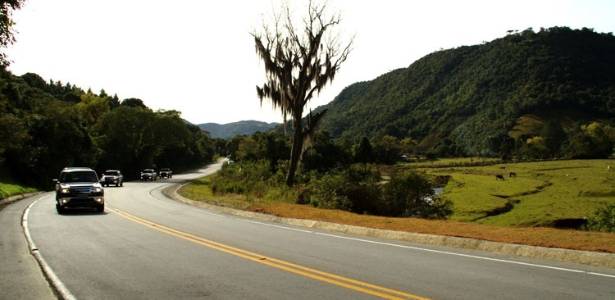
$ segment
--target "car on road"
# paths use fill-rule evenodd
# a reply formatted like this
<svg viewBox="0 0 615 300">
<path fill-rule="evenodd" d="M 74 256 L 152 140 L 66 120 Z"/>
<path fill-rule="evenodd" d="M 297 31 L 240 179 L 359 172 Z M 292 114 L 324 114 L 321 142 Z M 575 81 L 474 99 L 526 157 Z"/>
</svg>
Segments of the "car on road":
<svg viewBox="0 0 615 300">
<path fill-rule="evenodd" d="M 159 172 L 159 177 L 162 178 L 172 178 L 172 170 L 169 168 L 161 168 Z"/>
<path fill-rule="evenodd" d="M 60 173 L 58 179 L 54 179 L 56 195 L 56 209 L 59 214 L 63 214 L 67 209 L 80 208 L 92 208 L 99 212 L 103 212 L 105 203 L 104 200 L 104 190 L 100 183 L 96 172 L 90 168 L 80 167 L 66 167 Z"/>
<path fill-rule="evenodd" d="M 158 178 L 156 171 L 153 169 L 144 169 L 140 174 L 140 180 L 143 181 L 153 181 L 157 180 L 157 176 Z"/>
<path fill-rule="evenodd" d="M 123 186 L 123 176 L 120 170 L 106 170 L 103 174 L 100 180 L 100 183 L 104 186 L 109 186 L 112 184 L 116 186 L 116 187 Z"/>
</svg>

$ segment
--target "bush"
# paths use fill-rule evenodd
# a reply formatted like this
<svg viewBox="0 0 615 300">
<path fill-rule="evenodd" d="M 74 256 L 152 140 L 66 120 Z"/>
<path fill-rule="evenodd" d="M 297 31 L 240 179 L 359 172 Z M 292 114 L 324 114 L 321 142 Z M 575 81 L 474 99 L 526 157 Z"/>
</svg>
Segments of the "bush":
<svg viewBox="0 0 615 300">
<path fill-rule="evenodd" d="M 608 204 L 598 209 L 594 215 L 590 218 L 589 218 L 587 226 L 589 230 L 601 231 L 610 232 L 615 232 L 615 204 Z"/>
<path fill-rule="evenodd" d="M 268 161 L 262 160 L 260 161 L 246 161 L 231 164 L 225 163 L 218 175 L 216 175 L 212 181 L 212 191 L 216 194 L 234 193 L 241 194 L 247 193 L 254 194 L 259 197 L 265 194 L 267 190 L 267 184 L 273 176 L 270 170 Z"/>
<path fill-rule="evenodd" d="M 341 174 L 324 175 L 321 179 L 316 181 L 312 186 L 310 197 L 311 202 L 313 206 L 324 208 L 336 209 L 351 210 L 352 204 L 346 193 L 350 185 Z"/>
<path fill-rule="evenodd" d="M 375 211 L 374 206 L 379 196 L 379 191 L 377 183 L 381 175 L 369 165 L 358 164 L 360 165 L 353 165 L 346 169 L 332 172 L 323 176 L 319 179 L 312 181 L 309 186 L 311 203 L 317 207 L 341 209 L 361 213 L 372 213 Z"/>
<path fill-rule="evenodd" d="M 360 213 L 379 215 L 404 217 L 411 216 L 433 218 L 444 218 L 452 212 L 450 201 L 444 201 L 433 196 L 433 188 L 431 182 L 420 174 L 410 173 L 395 176 L 387 183 L 382 181 L 381 175 L 373 165 L 365 164 L 355 164 L 343 169 L 336 169 L 323 175 L 315 171 L 303 172 L 297 175 L 297 184 L 293 187 L 286 187 L 285 182 L 285 174 L 288 165 L 286 161 L 278 161 L 278 171 L 272 173 L 268 160 L 251 161 L 247 160 L 231 164 L 225 164 L 220 172 L 212 178 L 211 187 L 214 194 L 234 193 L 266 200 L 277 201 L 281 200 L 301 204 L 311 204 L 316 207 L 332 209 L 338 209 Z"/>
<path fill-rule="evenodd" d="M 443 200 L 433 195 L 433 186 L 429 180 L 417 173 L 412 172 L 392 177 L 390 182 L 384 185 L 382 195 L 379 214 L 389 216 L 417 217 L 434 218 L 444 218 L 452 213 L 452 202 Z"/>
</svg>

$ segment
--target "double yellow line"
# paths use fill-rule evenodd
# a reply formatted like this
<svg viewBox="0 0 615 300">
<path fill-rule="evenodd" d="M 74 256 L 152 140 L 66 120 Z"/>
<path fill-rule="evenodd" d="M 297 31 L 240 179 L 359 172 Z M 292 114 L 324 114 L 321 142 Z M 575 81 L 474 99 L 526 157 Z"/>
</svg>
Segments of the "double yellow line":
<svg viewBox="0 0 615 300">
<path fill-rule="evenodd" d="M 107 209 L 129 220 L 146 226 L 166 234 L 230 254 L 255 262 L 292 273 L 316 280 L 339 286 L 359 292 L 385 299 L 429 299 L 423 297 L 387 288 L 361 281 L 325 272 L 266 256 L 256 253 L 223 244 L 206 239 L 159 224 L 147 220 L 136 216 L 115 208 L 109 208 Z"/>
</svg>

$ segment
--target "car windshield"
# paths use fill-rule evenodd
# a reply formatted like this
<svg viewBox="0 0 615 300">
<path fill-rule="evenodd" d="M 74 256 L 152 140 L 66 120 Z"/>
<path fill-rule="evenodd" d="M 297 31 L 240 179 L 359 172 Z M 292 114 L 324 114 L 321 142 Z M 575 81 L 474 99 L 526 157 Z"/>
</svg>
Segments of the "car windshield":
<svg viewBox="0 0 615 300">
<path fill-rule="evenodd" d="M 162 168 L 161 171 L 170 171 L 170 169 L 168 168 Z"/>
<path fill-rule="evenodd" d="M 65 172 L 61 173 L 60 178 L 60 182 L 70 183 L 73 182 L 97 182 L 98 180 L 96 173 L 92 171 L 75 171 L 73 172 Z"/>
<path fill-rule="evenodd" d="M 102 174 L 106 175 L 111 176 L 117 176 L 119 175 L 119 171 L 106 171 Z"/>
<path fill-rule="evenodd" d="M 147 173 L 154 173 L 154 170 L 152 169 L 146 169 L 142 172 Z"/>
</svg>

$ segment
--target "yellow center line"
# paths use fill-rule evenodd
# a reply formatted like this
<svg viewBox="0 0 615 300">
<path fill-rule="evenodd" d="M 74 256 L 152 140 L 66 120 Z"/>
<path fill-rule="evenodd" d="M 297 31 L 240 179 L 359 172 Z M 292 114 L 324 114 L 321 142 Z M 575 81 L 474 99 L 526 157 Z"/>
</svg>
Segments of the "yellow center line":
<svg viewBox="0 0 615 300">
<path fill-rule="evenodd" d="M 318 270 L 277 259 L 209 240 L 195 235 L 177 230 L 136 216 L 115 208 L 107 208 L 111 211 L 127 219 L 167 234 L 201 245 L 230 254 L 252 261 L 292 273 L 313 279 L 367 294 L 385 299 L 414 299 L 421 300 L 429 298 L 422 297 L 401 291 L 395 290 L 342 276 Z"/>
</svg>

